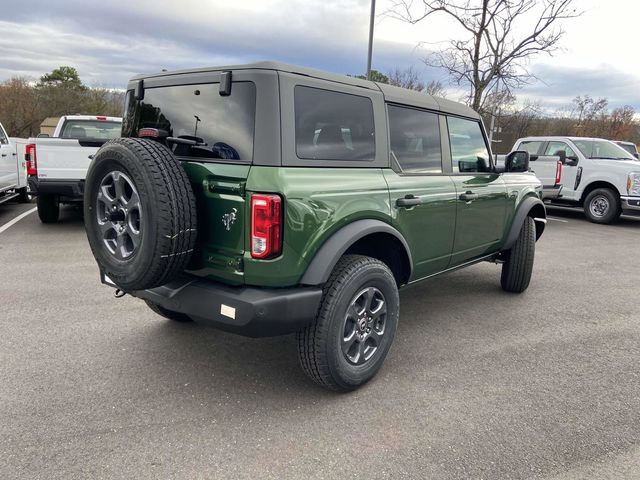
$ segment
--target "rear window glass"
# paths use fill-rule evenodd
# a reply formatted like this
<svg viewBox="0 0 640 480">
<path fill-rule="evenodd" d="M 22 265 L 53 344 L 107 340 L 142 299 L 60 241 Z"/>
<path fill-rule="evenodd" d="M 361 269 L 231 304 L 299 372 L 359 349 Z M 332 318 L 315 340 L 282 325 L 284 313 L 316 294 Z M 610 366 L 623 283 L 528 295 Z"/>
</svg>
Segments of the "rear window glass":
<svg viewBox="0 0 640 480">
<path fill-rule="evenodd" d="M 403 171 L 415 173 L 442 173 L 441 141 L 438 116 L 437 114 L 396 106 L 388 106 L 391 147 L 391 151 L 400 165 Z"/>
<path fill-rule="evenodd" d="M 198 157 L 202 158 L 251 161 L 253 157 L 256 93 L 255 83 L 249 82 L 233 82 L 230 96 L 220 96 L 218 83 L 150 88 L 144 90 L 144 99 L 140 101 L 129 99 L 123 134 L 128 137 L 138 137 L 141 129 L 153 129 L 158 139 L 172 149 L 177 156 Z"/>
<path fill-rule="evenodd" d="M 117 122 L 96 120 L 67 120 L 63 127 L 60 137 L 66 139 L 82 139 L 86 138 L 93 139 L 105 139 L 107 140 L 121 137 L 121 123 Z"/>
<path fill-rule="evenodd" d="M 309 159 L 357 161 L 372 161 L 375 156 L 375 144 L 373 106 L 369 98 L 349 94 L 296 85 L 294 94 L 295 98 L 295 122 L 296 150 L 298 158 Z"/>
</svg>

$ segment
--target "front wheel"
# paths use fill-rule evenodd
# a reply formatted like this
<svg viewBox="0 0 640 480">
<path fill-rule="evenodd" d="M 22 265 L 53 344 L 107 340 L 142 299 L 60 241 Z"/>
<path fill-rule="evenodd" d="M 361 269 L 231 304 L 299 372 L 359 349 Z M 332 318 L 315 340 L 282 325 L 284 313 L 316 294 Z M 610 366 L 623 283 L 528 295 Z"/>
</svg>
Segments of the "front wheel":
<svg viewBox="0 0 640 480">
<path fill-rule="evenodd" d="M 601 224 L 609 224 L 615 222 L 620 216 L 622 212 L 619 196 L 610 189 L 604 188 L 592 190 L 586 198 L 584 204 L 584 211 L 586 216 L 591 222 Z"/>
<path fill-rule="evenodd" d="M 313 323 L 297 334 L 299 360 L 304 371 L 313 381 L 323 387 L 342 392 L 354 390 L 371 379 L 382 366 L 394 338 L 399 316 L 399 295 L 394 277 L 387 265 L 373 258 L 356 255 L 346 255 L 338 263 L 324 289 L 323 298 L 317 317 Z"/>
<path fill-rule="evenodd" d="M 535 222 L 532 217 L 526 217 L 517 240 L 511 249 L 504 253 L 505 261 L 502 267 L 501 284 L 504 291 L 515 293 L 522 293 L 528 288 L 532 274 L 533 269 L 536 239 Z"/>
</svg>

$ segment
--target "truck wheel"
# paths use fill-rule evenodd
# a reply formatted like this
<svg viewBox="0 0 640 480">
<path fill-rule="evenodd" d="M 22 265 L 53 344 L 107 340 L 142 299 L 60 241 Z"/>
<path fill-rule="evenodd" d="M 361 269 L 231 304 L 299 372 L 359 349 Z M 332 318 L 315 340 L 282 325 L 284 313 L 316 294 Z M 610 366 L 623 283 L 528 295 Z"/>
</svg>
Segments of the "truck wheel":
<svg viewBox="0 0 640 480">
<path fill-rule="evenodd" d="M 521 293 L 525 291 L 529 285 L 533 269 L 536 239 L 535 222 L 532 217 L 526 217 L 517 240 L 511 249 L 503 254 L 506 256 L 505 261 L 502 267 L 501 282 L 501 286 L 506 292 Z"/>
<path fill-rule="evenodd" d="M 186 173 L 179 162 L 168 148 L 154 141 L 132 138 L 121 138 L 107 142 L 96 154 L 87 173 L 84 197 L 84 221 L 88 239 L 94 256 L 100 268 L 123 292 L 153 288 L 165 284 L 185 269 L 191 257 L 196 238 L 196 209 L 194 196 Z"/>
<path fill-rule="evenodd" d="M 591 222 L 601 224 L 609 224 L 615 222 L 620 216 L 622 212 L 619 196 L 611 190 L 606 188 L 600 188 L 592 191 L 586 198 L 584 204 L 584 211 L 586 216 Z"/>
<path fill-rule="evenodd" d="M 344 392 L 354 390 L 371 379 L 381 368 L 395 335 L 399 314 L 399 299 L 397 286 L 393 275 L 385 264 L 373 258 L 356 255 L 346 255 L 337 264 L 324 288 L 322 303 L 314 322 L 297 334 L 298 354 L 303 371 L 316 383 L 332 390 Z"/>
<path fill-rule="evenodd" d="M 166 309 L 163 307 L 147 300 L 144 301 L 150 309 L 157 314 L 165 318 L 178 322 L 184 323 L 188 322 L 192 322 L 192 319 L 188 316 L 182 313 Z"/>
<path fill-rule="evenodd" d="M 59 199 L 57 195 L 49 194 L 37 196 L 37 207 L 38 215 L 42 223 L 54 223 L 58 221 L 59 217 Z"/>
<path fill-rule="evenodd" d="M 31 196 L 29 187 L 25 187 L 23 188 L 22 188 L 17 191 L 19 195 L 18 198 L 19 203 L 30 203 L 32 199 L 32 196 Z"/>
</svg>

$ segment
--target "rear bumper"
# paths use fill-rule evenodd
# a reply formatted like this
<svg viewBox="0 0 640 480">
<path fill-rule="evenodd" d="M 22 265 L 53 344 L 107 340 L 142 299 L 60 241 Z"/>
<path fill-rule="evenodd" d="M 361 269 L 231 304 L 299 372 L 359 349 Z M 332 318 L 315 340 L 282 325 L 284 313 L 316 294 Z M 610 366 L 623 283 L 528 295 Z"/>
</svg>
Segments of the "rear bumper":
<svg viewBox="0 0 640 480">
<path fill-rule="evenodd" d="M 55 180 L 39 179 L 35 177 L 29 177 L 29 183 L 32 193 L 36 195 L 51 194 L 58 195 L 64 199 L 75 200 L 82 200 L 84 192 L 84 186 L 85 180 L 69 179 Z"/>
<path fill-rule="evenodd" d="M 628 196 L 621 196 L 621 205 L 624 212 L 635 214 L 640 214 L 640 197 Z"/>
<path fill-rule="evenodd" d="M 314 320 L 322 297 L 322 290 L 318 287 L 276 288 L 232 287 L 216 282 L 186 276 L 182 276 L 166 285 L 153 289 L 129 292 L 133 296 L 153 302 L 167 309 L 188 315 L 196 321 L 213 325 L 218 328 L 249 337 L 263 337 L 281 335 L 295 332 L 302 329 Z"/>
<path fill-rule="evenodd" d="M 543 187 L 542 195 L 542 199 L 544 200 L 549 199 L 554 199 L 560 197 L 563 186 L 561 185 L 557 185 L 555 186 Z"/>
</svg>

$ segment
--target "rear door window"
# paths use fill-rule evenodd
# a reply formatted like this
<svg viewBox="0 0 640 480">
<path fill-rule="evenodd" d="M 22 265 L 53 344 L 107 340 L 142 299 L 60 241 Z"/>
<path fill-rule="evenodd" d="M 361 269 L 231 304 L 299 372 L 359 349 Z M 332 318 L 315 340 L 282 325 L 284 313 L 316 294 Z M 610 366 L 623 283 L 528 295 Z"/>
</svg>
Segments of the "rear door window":
<svg viewBox="0 0 640 480">
<path fill-rule="evenodd" d="M 572 157 L 576 156 L 574 150 L 565 142 L 552 141 L 549 142 L 545 151 L 545 155 L 549 155 L 551 156 L 555 155 L 560 151 L 565 152 L 567 157 Z"/>
<path fill-rule="evenodd" d="M 295 139 L 297 156 L 302 159 L 319 160 L 373 161 L 375 156 L 375 135 L 373 105 L 369 98 L 350 94 L 304 86 L 296 86 L 294 91 L 295 117 Z"/>
<path fill-rule="evenodd" d="M 388 109 L 391 148 L 391 152 L 404 172 L 411 173 L 442 173 L 441 141 L 438 114 L 398 106 L 390 105 Z"/>
<path fill-rule="evenodd" d="M 63 127 L 60 137 L 66 139 L 77 139 L 81 140 L 86 138 L 91 139 L 102 139 L 107 140 L 121 137 L 121 123 L 117 122 L 97 120 L 67 120 Z"/>
<path fill-rule="evenodd" d="M 456 117 L 448 117 L 447 121 L 449 132 L 453 172 L 458 173 L 490 172 L 490 158 L 489 153 L 481 127 L 478 121 L 464 119 Z"/>
<path fill-rule="evenodd" d="M 529 154 L 534 155 L 538 154 L 540 151 L 544 142 L 542 141 L 524 141 L 519 144 L 518 149 L 519 150 L 527 151 Z"/>
<path fill-rule="evenodd" d="M 247 161 L 253 160 L 253 150 L 255 123 L 256 88 L 254 82 L 233 82 L 230 96 L 220 96 L 218 83 L 147 88 L 144 92 L 144 99 L 140 101 L 129 100 L 123 131 L 124 136 L 131 137 L 148 136 L 151 130 L 158 140 L 170 147 L 177 156 Z"/>
</svg>

